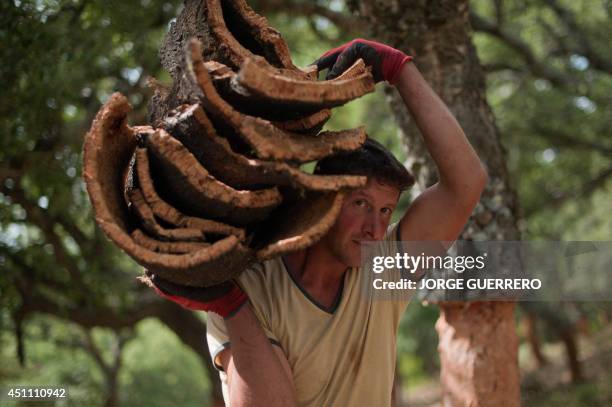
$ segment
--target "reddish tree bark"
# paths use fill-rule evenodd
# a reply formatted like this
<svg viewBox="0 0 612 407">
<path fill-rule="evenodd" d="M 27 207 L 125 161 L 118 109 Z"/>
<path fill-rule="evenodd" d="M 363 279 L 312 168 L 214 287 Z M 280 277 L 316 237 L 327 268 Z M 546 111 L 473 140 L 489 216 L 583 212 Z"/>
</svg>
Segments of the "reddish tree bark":
<svg viewBox="0 0 612 407">
<path fill-rule="evenodd" d="M 470 37 L 468 0 L 414 0 L 406 7 L 393 0 L 372 1 L 353 0 L 348 3 L 370 27 L 372 37 L 415 56 L 415 62 L 430 84 L 446 103 L 457 118 L 477 152 L 486 165 L 490 181 L 469 223 L 462 233 L 462 239 L 493 240 L 518 240 L 516 196 L 509 186 L 505 155 L 492 112 L 486 101 L 484 75 Z M 436 326 L 440 338 L 441 378 L 444 405 L 497 406 L 518 406 L 520 402 L 519 378 L 517 352 L 518 343 L 513 318 L 514 302 L 474 302 L 470 303 L 439 303 L 441 314 Z M 387 92 L 408 151 L 407 165 L 417 179 L 421 190 L 436 182 L 436 170 L 414 125 L 397 92 L 389 88 Z"/>
</svg>

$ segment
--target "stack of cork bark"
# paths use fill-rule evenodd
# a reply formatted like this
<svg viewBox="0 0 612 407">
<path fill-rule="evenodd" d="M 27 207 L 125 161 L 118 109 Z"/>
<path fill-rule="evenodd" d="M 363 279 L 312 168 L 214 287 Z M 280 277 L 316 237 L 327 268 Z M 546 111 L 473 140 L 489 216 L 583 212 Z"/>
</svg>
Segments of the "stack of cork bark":
<svg viewBox="0 0 612 407">
<path fill-rule="evenodd" d="M 241 0 L 209 0 L 198 5 L 202 42 L 194 37 L 182 44 L 182 66 L 173 73 L 174 87 L 164 96 L 168 111 L 151 115 L 154 126 L 129 126 L 126 119 L 131 108 L 125 97 L 117 93 L 100 109 L 84 142 L 84 176 L 97 221 L 109 238 L 140 264 L 161 277 L 179 284 L 206 287 L 234 278 L 251 263 L 308 247 L 328 231 L 339 213 L 345 191 L 365 185 L 365 177 L 349 175 L 314 175 L 301 170 L 300 166 L 338 152 L 354 150 L 366 140 L 363 128 L 340 131 L 320 131 L 334 108 L 373 90 L 373 79 L 361 60 L 335 80 L 317 81 L 316 70 L 301 70 L 292 64 L 286 43 L 272 27 Z"/>
</svg>

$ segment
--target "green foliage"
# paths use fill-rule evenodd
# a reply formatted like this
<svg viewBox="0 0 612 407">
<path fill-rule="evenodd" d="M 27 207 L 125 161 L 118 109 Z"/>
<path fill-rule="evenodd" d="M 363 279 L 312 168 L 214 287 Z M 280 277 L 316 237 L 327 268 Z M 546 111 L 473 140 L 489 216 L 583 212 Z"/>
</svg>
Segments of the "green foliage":
<svg viewBox="0 0 612 407">
<path fill-rule="evenodd" d="M 81 176 L 81 143 L 96 111 L 114 90 L 126 94 L 135 108 L 131 122 L 141 124 L 146 121 L 146 105 L 151 95 L 144 82 L 149 75 L 168 83 L 168 75 L 161 69 L 157 53 L 169 21 L 175 16 L 181 0 L 143 0 L 136 2 L 89 0 L 16 0 L 0 2 L 0 211 L 0 322 L 4 330 L 0 331 L 1 377 L 3 383 L 66 383 L 71 385 L 71 405 L 100 405 L 105 393 L 103 375 L 89 354 L 72 343 L 83 338 L 83 331 L 70 323 L 41 316 L 28 319 L 25 324 L 26 369 L 17 366 L 12 318 L 23 304 L 23 287 L 14 283 L 28 277 L 26 289 L 39 289 L 62 308 L 125 310 L 139 297 L 131 282 L 140 268 L 107 241 L 95 226 Z M 544 238 L 609 240 L 612 228 L 610 180 L 608 175 L 592 189 L 586 188 L 611 166 L 610 122 L 611 73 L 600 67 L 589 53 L 610 59 L 607 41 L 612 33 L 610 1 L 558 1 L 571 12 L 592 49 L 587 51 L 577 36 L 543 0 L 471 1 L 472 9 L 491 23 L 496 20 L 495 4 L 502 4 L 503 30 L 524 42 L 544 71 L 525 62 L 524 55 L 500 38 L 478 31 L 473 37 L 483 64 L 492 68 L 487 77 L 488 97 L 508 152 L 509 169 L 525 215 L 523 223 L 526 238 Z M 199 360 L 157 321 L 145 320 L 135 328 L 135 336 L 124 346 L 124 365 L 120 373 L 121 401 L 127 405 L 200 405 L 210 388 Z M 337 13 L 334 17 L 351 18 L 342 1 L 291 1 L 286 9 L 264 12 L 288 42 L 296 65 L 306 66 L 327 50 L 362 34 L 364 27 L 353 23 L 341 28 L 326 16 L 300 11 L 320 5 Z M 411 385 L 438 369 L 437 338 L 433 327 L 438 308 L 412 303 L 401 322 L 399 341 L 399 371 Z M 365 125 L 368 134 L 382 142 L 401 160 L 406 158 L 381 84 L 374 93 L 335 110 L 327 128 L 341 129 Z M 601 388 L 587 384 L 575 388 L 574 396 L 562 394 L 551 397 L 578 397 L 574 405 L 589 404 Z M 111 331 L 95 329 L 92 334 L 107 361 L 116 336 Z M 601 328 L 600 311 L 586 307 L 594 328 Z M 407 195 L 395 215 L 395 219 L 408 206 Z M 529 404 L 544 405 L 544 397 L 529 399 Z M 267 2 L 252 0 L 255 9 Z"/>
<path fill-rule="evenodd" d="M 557 12 L 550 2 L 518 0 L 504 3 L 497 13 L 491 1 L 478 0 L 471 2 L 474 11 L 491 24 L 497 24 L 499 29 L 497 36 L 478 31 L 474 37 L 482 63 L 492 69 L 487 78 L 488 99 L 493 108 L 508 154 L 508 161 L 511 177 L 517 189 L 525 218 L 526 238 L 573 239 L 610 239 L 610 228 L 606 233 L 597 228 L 584 230 L 578 235 L 574 227 L 578 222 L 596 224 L 607 221 L 611 208 L 610 176 L 612 149 L 609 130 L 612 117 L 608 108 L 612 86 L 612 66 L 605 67 L 597 60 L 612 61 L 607 50 L 607 39 L 610 35 L 611 8 L 608 1 L 556 1 L 565 14 Z M 502 16 L 502 23 L 497 23 L 496 13 Z M 524 49 L 528 50 L 533 59 L 526 58 Z M 511 46 L 516 42 L 522 44 L 522 49 Z"/>
<path fill-rule="evenodd" d="M 191 406 L 200 406 L 205 405 L 210 389 L 209 381 L 201 363 L 179 340 L 176 336 L 163 325 L 154 319 L 148 319 L 140 323 L 137 328 L 138 337 L 127 345 L 124 354 L 125 367 L 121 370 L 122 396 L 122 404 L 129 405 L 166 406 L 170 405 Z M 202 346 L 205 346 L 205 338 L 202 338 Z"/>
<path fill-rule="evenodd" d="M 68 387 L 69 396 L 65 402 L 57 405 L 78 406 L 102 406 L 106 394 L 104 376 L 89 352 L 83 347 L 84 331 L 77 326 L 53 318 L 37 317 L 28 323 L 25 334 L 27 354 L 26 368 L 20 368 L 14 354 L 16 344 L 13 335 L 3 330 L 0 336 L 0 353 L 3 363 L 0 367 L 0 380 L 4 386 L 17 385 L 51 385 Z M 122 365 L 119 378 L 120 399 L 121 405 L 165 406 L 169 405 L 194 406 L 205 406 L 210 388 L 209 383 L 202 365 L 171 331 L 155 320 L 149 319 L 138 324 L 133 338 L 128 341 L 122 353 Z M 111 331 L 103 329 L 93 329 L 93 338 L 106 363 L 112 362 L 111 352 L 116 342 L 116 337 Z"/>
<path fill-rule="evenodd" d="M 437 350 L 437 334 L 433 328 L 439 314 L 438 307 L 418 303 L 418 301 L 413 301 L 408 307 L 403 316 L 400 323 L 400 334 L 398 338 L 398 347 L 399 371 L 402 378 L 411 386 L 428 377 L 436 374 L 439 369 L 439 356 Z"/>
<path fill-rule="evenodd" d="M 19 273 L 24 267 L 38 279 L 46 278 L 67 286 L 59 295 L 76 296 L 83 287 L 67 283 L 77 273 L 89 289 L 88 302 L 122 303 L 127 300 L 125 290 L 117 290 L 117 284 L 127 284 L 126 278 L 116 278 L 126 271 L 136 271 L 135 265 L 112 247 L 95 227 L 81 175 L 81 152 L 83 136 L 100 104 L 114 91 L 120 91 L 128 96 L 135 109 L 135 121 L 143 123 L 146 103 L 150 94 L 145 85 L 146 76 L 163 77 L 157 55 L 157 50 L 169 21 L 175 14 L 179 1 L 143 1 L 139 8 L 122 1 L 16 1 L 2 2 L 0 14 L 2 45 L 0 49 L 2 92 L 0 100 L 0 185 L 2 193 L 0 201 L 0 262 L 7 265 L 7 273 Z M 5 280 L 1 278 L 0 287 L 10 293 Z M 65 250 L 64 260 L 57 261 Z M 2 301 L 10 301 L 9 297 L 3 296 Z M 66 270 L 73 269 L 72 277 Z"/>
</svg>

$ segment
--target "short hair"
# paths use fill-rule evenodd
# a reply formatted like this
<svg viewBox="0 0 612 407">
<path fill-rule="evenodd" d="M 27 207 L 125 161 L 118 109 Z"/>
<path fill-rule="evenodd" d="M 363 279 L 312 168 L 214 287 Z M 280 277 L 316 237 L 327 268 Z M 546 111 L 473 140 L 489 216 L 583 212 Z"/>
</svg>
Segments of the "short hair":
<svg viewBox="0 0 612 407">
<path fill-rule="evenodd" d="M 414 183 L 414 178 L 401 162 L 386 148 L 374 139 L 367 137 L 363 145 L 358 149 L 351 151 L 338 153 L 324 158 L 319 161 L 315 167 L 314 174 L 327 175 L 347 174 L 348 175 L 361 175 L 366 176 L 370 179 L 375 179 L 382 183 L 396 187 L 400 192 L 404 191 L 411 187 Z"/>
</svg>

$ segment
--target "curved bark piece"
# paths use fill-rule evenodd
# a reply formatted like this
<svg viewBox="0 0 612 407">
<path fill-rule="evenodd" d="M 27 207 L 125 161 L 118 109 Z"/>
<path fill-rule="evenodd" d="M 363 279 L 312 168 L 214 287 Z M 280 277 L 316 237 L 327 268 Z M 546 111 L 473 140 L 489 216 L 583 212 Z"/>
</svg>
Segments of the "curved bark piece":
<svg viewBox="0 0 612 407">
<path fill-rule="evenodd" d="M 98 112 L 90 130 L 85 137 L 83 156 L 83 174 L 97 223 L 110 239 L 141 265 L 164 278 L 175 283 L 191 286 L 211 286 L 235 277 L 249 264 L 253 257 L 252 251 L 241 244 L 236 236 L 229 236 L 205 248 L 183 255 L 157 253 L 143 247 L 135 242 L 129 234 L 130 226 L 129 211 L 123 196 L 124 176 L 137 143 L 134 131 L 127 126 L 126 117 L 131 108 L 125 97 L 116 92 Z"/>
<path fill-rule="evenodd" d="M 314 80 L 317 78 L 309 71 L 302 71 L 292 63 L 288 47 L 281 35 L 277 30 L 269 26 L 266 18 L 256 13 L 248 6 L 244 0 L 206 0 L 206 17 L 209 29 L 217 43 L 210 44 L 207 54 L 211 54 L 211 59 L 219 60 L 238 70 L 246 58 L 252 58 L 257 60 L 261 63 L 275 69 L 279 73 L 291 77 Z"/>
<path fill-rule="evenodd" d="M 257 64 L 250 59 L 241 70 L 246 79 L 253 80 L 252 84 L 244 84 L 239 76 L 228 67 L 216 61 L 206 61 L 204 65 L 212 78 L 214 86 L 223 98 L 235 108 L 242 113 L 256 116 L 271 120 L 296 121 L 301 120 L 313 122 L 315 116 L 320 119 L 327 107 L 336 107 L 339 99 L 338 84 L 362 81 L 367 75 L 371 77 L 370 70 L 362 59 L 358 59 L 353 65 L 336 78 L 328 81 L 315 82 L 291 79 L 277 75 L 274 71 L 264 67 L 257 68 Z M 293 95 L 294 100 L 290 100 L 273 86 L 268 84 L 269 76 L 274 81 L 282 81 L 281 91 L 290 84 L 290 92 L 307 92 L 311 94 L 310 101 L 301 99 Z M 329 96 L 318 97 L 317 93 L 330 92 L 335 99 L 330 102 L 326 100 Z M 251 92 L 250 87 L 265 87 L 265 94 L 258 92 Z M 365 82 L 372 82 L 372 91 L 374 88 L 373 79 Z"/>
<path fill-rule="evenodd" d="M 247 57 L 244 62 L 235 80 L 255 97 L 294 105 L 313 105 L 319 108 L 330 108 L 342 105 L 352 100 L 374 91 L 375 83 L 371 73 L 363 68 L 363 61 L 357 61 L 342 77 L 328 81 L 314 81 L 296 79 L 281 75 Z M 359 71 L 363 72 L 357 75 Z"/>
<path fill-rule="evenodd" d="M 137 143 L 136 136 L 126 124 L 127 114 L 132 110 L 125 96 L 115 92 L 98 112 L 93 122 L 90 130 L 85 137 L 83 156 L 83 174 L 97 223 L 107 232 L 104 226 L 109 223 L 115 224 L 125 230 L 129 225 L 129 215 L 123 194 L 124 176 L 125 172 Z"/>
<path fill-rule="evenodd" d="M 136 188 L 129 191 L 129 200 L 137 215 L 142 222 L 141 225 L 149 234 L 161 239 L 173 241 L 197 241 L 202 242 L 206 241 L 204 233 L 198 229 L 183 228 L 169 229 L 162 227 L 157 221 L 152 210 L 145 200 L 141 190 Z"/>
<path fill-rule="evenodd" d="M 319 133 L 325 124 L 330 118 L 332 113 L 330 109 L 324 109 L 300 119 L 280 121 L 270 121 L 274 126 L 284 131 L 307 135 L 315 135 Z"/>
<path fill-rule="evenodd" d="M 163 197 L 172 197 L 172 203 L 189 215 L 226 222 L 236 225 L 245 225 L 265 219 L 274 208 L 279 205 L 282 199 L 281 195 L 277 188 L 272 188 L 254 191 L 246 190 L 237 190 L 215 179 L 181 143 L 163 130 L 158 130 L 146 138 L 146 145 L 154 159 L 152 169 L 158 192 Z"/>
<path fill-rule="evenodd" d="M 210 243 L 196 242 L 170 242 L 157 240 L 147 235 L 140 229 L 135 229 L 130 235 L 136 243 L 154 252 L 176 254 L 183 254 L 193 252 L 210 246 Z"/>
<path fill-rule="evenodd" d="M 257 258 L 263 260 L 306 248 L 317 242 L 334 224 L 341 209 L 345 194 L 341 192 L 333 192 L 335 193 L 319 194 L 304 198 L 282 209 L 272 217 L 275 223 L 265 226 L 265 236 L 255 237 L 253 241 L 261 240 L 271 242 L 255 252 Z"/>
<path fill-rule="evenodd" d="M 264 98 L 252 93 L 236 81 L 237 74 L 228 67 L 216 61 L 206 61 L 204 65 L 212 78 L 214 86 L 222 98 L 235 109 L 241 113 L 262 118 L 271 121 L 273 125 L 287 131 L 292 131 L 305 134 L 317 134 L 331 116 L 331 109 L 322 109 L 318 106 L 292 104 L 270 98 Z M 361 65 L 361 73 L 365 67 Z"/>
<path fill-rule="evenodd" d="M 175 115 L 167 117 L 165 124 L 166 129 L 186 147 L 190 150 L 197 160 L 201 163 L 205 163 L 211 174 L 223 182 L 236 188 L 260 188 L 272 185 L 280 185 L 315 191 L 335 191 L 348 188 L 357 188 L 365 185 L 367 178 L 362 176 L 344 175 L 315 175 L 306 173 L 285 163 L 266 161 L 248 158 L 233 151 L 227 140 L 217 135 L 216 130 L 201 106 L 197 105 L 185 105 L 175 110 Z"/>
<path fill-rule="evenodd" d="M 259 158 L 283 161 L 306 162 L 317 160 L 334 153 L 341 151 L 351 151 L 360 147 L 365 140 L 366 135 L 363 127 L 338 132 L 326 131 L 312 137 L 308 137 L 284 131 L 275 127 L 268 121 L 239 113 L 218 94 L 207 71 L 202 59 L 201 48 L 199 41 L 194 39 L 190 43 L 190 49 L 187 54 L 188 70 L 195 85 L 199 87 L 202 93 L 200 95 L 203 106 L 220 121 L 227 124 L 249 144 Z"/>
<path fill-rule="evenodd" d="M 197 229 L 206 234 L 221 235 L 233 235 L 242 241 L 245 239 L 245 232 L 243 229 L 212 220 L 187 216 L 182 213 L 162 199 L 155 190 L 153 182 L 150 175 L 149 160 L 146 148 L 137 148 L 135 154 L 136 160 L 136 170 L 139 186 L 146 202 L 151 208 L 155 216 L 164 221 L 177 227 Z"/>
</svg>

